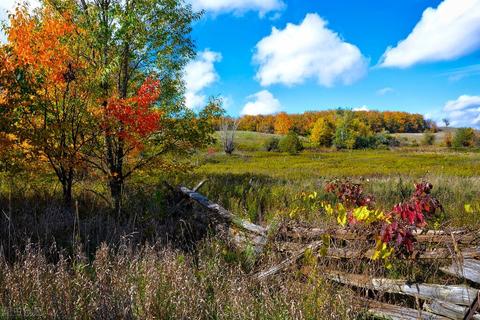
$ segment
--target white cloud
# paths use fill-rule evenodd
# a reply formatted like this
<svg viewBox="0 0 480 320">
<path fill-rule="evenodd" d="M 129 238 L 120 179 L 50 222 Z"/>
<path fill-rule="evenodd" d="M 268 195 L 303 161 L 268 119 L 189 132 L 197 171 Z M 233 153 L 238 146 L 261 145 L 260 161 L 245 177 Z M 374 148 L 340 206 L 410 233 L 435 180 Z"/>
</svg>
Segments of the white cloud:
<svg viewBox="0 0 480 320">
<path fill-rule="evenodd" d="M 271 114 L 281 111 L 281 106 L 280 101 L 273 96 L 268 90 L 263 90 L 248 97 L 251 101 L 245 104 L 245 105 L 241 112 L 241 115 L 252 115 L 267 114 Z"/>
<path fill-rule="evenodd" d="M 367 107 L 369 106 L 364 105 L 363 106 L 354 108 L 353 109 L 354 112 L 359 111 L 369 111 L 371 110 Z"/>
<path fill-rule="evenodd" d="M 432 8 L 428 8 L 424 11 L 421 19 L 414 28 L 407 38 L 401 41 L 393 48 L 389 47 L 385 52 L 380 62 L 381 66 L 386 67 L 393 67 L 406 68 L 418 63 L 438 61 L 445 61 L 455 59 L 471 53 L 480 48 L 480 0 L 444 0 L 436 9 Z"/>
<path fill-rule="evenodd" d="M 186 65 L 184 74 L 185 88 L 186 89 L 185 96 L 186 105 L 191 109 L 201 107 L 206 104 L 206 97 L 203 93 L 203 90 L 217 81 L 219 77 L 215 69 L 215 63 L 221 61 L 222 57 L 220 53 L 211 51 L 207 49 L 198 54 L 198 57 Z"/>
<path fill-rule="evenodd" d="M 387 94 L 392 93 L 395 91 L 393 88 L 389 87 L 387 87 L 377 90 L 377 95 L 383 96 Z"/>
<path fill-rule="evenodd" d="M 480 75 L 480 64 L 474 64 L 476 65 L 471 65 L 453 69 L 449 71 L 442 74 L 440 75 L 447 76 L 450 81 L 458 81 L 464 78 L 472 76 L 476 76 Z"/>
<path fill-rule="evenodd" d="M 463 95 L 454 100 L 448 101 L 445 105 L 443 109 L 444 114 L 441 118 L 448 118 L 452 126 L 459 127 L 465 126 L 468 127 L 475 127 L 480 128 L 480 96 Z"/>
<path fill-rule="evenodd" d="M 271 34 L 257 43 L 254 60 L 259 66 L 257 77 L 263 87 L 277 83 L 281 83 L 289 86 L 302 83 L 309 78 L 316 78 L 319 84 L 329 87 L 338 82 L 349 84 L 359 79 L 366 73 L 368 62 L 357 47 L 342 40 L 339 35 L 326 27 L 327 22 L 316 14 L 307 14 L 301 24 L 297 25 L 290 23 L 282 30 L 273 27 Z"/>
<path fill-rule="evenodd" d="M 282 9 L 286 6 L 282 0 L 189 0 L 194 10 L 204 10 L 218 14 L 218 13 L 233 12 L 237 14 L 243 13 L 247 11 L 258 11 L 261 17 L 262 16 L 271 11 L 277 11 Z"/>
</svg>

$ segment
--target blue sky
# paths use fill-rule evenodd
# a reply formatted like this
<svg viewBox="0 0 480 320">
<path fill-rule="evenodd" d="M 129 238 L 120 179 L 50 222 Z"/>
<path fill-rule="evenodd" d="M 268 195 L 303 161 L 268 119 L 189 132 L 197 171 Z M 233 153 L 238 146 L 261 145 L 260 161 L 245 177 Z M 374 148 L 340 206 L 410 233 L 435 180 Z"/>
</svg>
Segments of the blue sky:
<svg viewBox="0 0 480 320">
<path fill-rule="evenodd" d="M 199 53 L 197 61 L 190 66 L 198 71 L 203 61 L 209 81 L 202 82 L 201 78 L 186 77 L 187 82 L 205 83 L 194 91 L 199 103 L 211 95 L 225 97 L 228 112 L 234 116 L 244 113 L 299 112 L 341 107 L 377 110 L 399 110 L 422 113 L 437 120 L 448 116 L 456 126 L 464 125 L 479 126 L 480 119 L 480 0 L 414 0 L 396 1 L 374 0 L 364 1 L 342 0 L 273 0 L 269 1 L 203 0 L 190 0 L 194 8 L 206 10 L 205 16 L 195 24 L 193 34 Z M 337 71 L 323 70 L 329 66 L 340 65 Z M 384 55 L 388 47 L 394 48 Z M 204 59 L 205 52 L 211 59 Z M 297 51 L 291 47 L 303 47 Z"/>
<path fill-rule="evenodd" d="M 454 126 L 480 126 L 480 0 L 370 0 L 366 1 L 339 0 L 186 0 L 197 10 L 204 10 L 206 15 L 192 27 L 199 56 L 185 68 L 186 96 L 187 105 L 198 109 L 207 102 L 209 96 L 223 97 L 228 114 L 236 116 L 246 114 L 265 114 L 283 111 L 293 113 L 342 107 L 356 109 L 383 110 L 397 110 L 421 113 L 437 121 L 447 116 Z M 12 9 L 15 0 L 0 0 L 0 18 L 5 17 L 5 10 Z M 39 0 L 29 0 L 35 4 Z"/>
</svg>

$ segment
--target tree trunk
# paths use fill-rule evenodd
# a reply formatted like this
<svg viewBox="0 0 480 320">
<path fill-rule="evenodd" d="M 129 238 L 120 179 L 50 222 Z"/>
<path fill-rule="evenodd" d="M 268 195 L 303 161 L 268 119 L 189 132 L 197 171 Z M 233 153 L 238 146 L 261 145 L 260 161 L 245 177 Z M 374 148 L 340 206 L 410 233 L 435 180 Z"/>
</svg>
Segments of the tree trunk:
<svg viewBox="0 0 480 320">
<path fill-rule="evenodd" d="M 123 179 L 120 174 L 119 174 L 112 177 L 109 182 L 109 185 L 111 196 L 113 200 L 114 208 L 115 215 L 116 215 L 118 219 L 120 216 L 122 204 Z"/>
<path fill-rule="evenodd" d="M 63 194 L 63 201 L 66 208 L 68 209 L 72 207 L 73 199 L 72 193 L 73 179 L 73 170 L 71 170 L 61 179 Z"/>
</svg>

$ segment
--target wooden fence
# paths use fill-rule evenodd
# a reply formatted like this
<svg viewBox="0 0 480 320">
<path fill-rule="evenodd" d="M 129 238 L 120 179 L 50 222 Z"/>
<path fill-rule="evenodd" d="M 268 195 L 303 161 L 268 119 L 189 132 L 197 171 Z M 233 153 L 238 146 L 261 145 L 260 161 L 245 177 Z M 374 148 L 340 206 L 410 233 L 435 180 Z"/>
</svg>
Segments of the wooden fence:
<svg viewBox="0 0 480 320">
<path fill-rule="evenodd" d="M 430 283 L 412 283 L 405 280 L 374 277 L 363 274 L 356 274 L 326 269 L 321 271 L 326 279 L 379 296 L 390 294 L 414 298 L 416 308 L 409 308 L 396 302 L 389 304 L 372 299 L 366 294 L 358 300 L 366 307 L 371 315 L 393 319 L 473 319 L 480 320 L 480 302 L 479 298 L 480 276 L 480 232 L 448 231 L 429 231 L 425 233 L 419 232 L 415 235 L 417 243 L 424 244 L 425 249 L 414 253 L 410 259 L 424 263 L 441 264 L 439 270 L 445 274 L 458 279 L 457 284 L 449 285 Z M 367 241 L 367 235 L 350 231 L 346 229 L 329 229 L 292 227 L 277 231 L 283 240 L 279 247 L 289 255 L 286 259 L 275 265 L 252 275 L 258 281 L 274 276 L 293 267 L 308 252 L 317 255 L 318 259 L 356 260 L 370 259 L 373 253 L 371 249 L 359 249 L 353 244 Z M 194 202 L 228 224 L 233 242 L 240 246 L 248 244 L 254 246 L 256 252 L 261 253 L 269 240 L 268 229 L 239 218 L 221 206 L 209 200 L 204 196 L 197 192 L 202 183 L 192 190 L 179 186 L 178 191 L 189 201 Z M 325 246 L 323 238 L 327 236 L 342 245 L 332 246 Z"/>
</svg>

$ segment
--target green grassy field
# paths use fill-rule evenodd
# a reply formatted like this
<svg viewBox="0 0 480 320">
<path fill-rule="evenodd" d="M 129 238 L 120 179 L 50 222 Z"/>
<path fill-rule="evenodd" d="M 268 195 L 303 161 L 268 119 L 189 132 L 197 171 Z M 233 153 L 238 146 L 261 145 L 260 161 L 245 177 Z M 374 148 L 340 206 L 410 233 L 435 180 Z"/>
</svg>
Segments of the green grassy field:
<svg viewBox="0 0 480 320">
<path fill-rule="evenodd" d="M 179 184 L 194 185 L 201 179 L 209 179 L 202 192 L 238 214 L 249 217 L 253 221 L 267 221 L 290 213 L 302 192 L 317 192 L 323 200 L 329 197 L 322 191 L 326 182 L 334 178 L 350 178 L 364 184 L 367 191 L 374 194 L 380 207 L 387 209 L 406 198 L 413 188 L 413 182 L 428 181 L 434 185 L 434 195 L 440 199 L 445 208 L 444 220 L 456 226 L 477 223 L 480 218 L 464 215 L 464 203 L 478 203 L 480 196 L 480 153 L 474 150 L 466 151 L 454 151 L 434 146 L 421 148 L 403 148 L 391 150 L 365 150 L 343 151 L 323 150 L 317 151 L 307 150 L 298 155 L 261 151 L 264 141 L 273 135 L 246 132 L 238 132 L 238 148 L 235 154 L 231 156 L 223 155 L 218 145 L 216 153 L 200 153 L 196 159 L 197 168 L 191 173 L 169 177 Z M 305 214 L 297 218 L 309 220 L 315 219 L 315 213 Z"/>
</svg>

